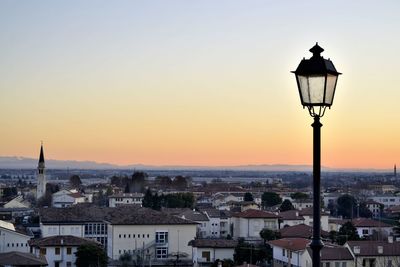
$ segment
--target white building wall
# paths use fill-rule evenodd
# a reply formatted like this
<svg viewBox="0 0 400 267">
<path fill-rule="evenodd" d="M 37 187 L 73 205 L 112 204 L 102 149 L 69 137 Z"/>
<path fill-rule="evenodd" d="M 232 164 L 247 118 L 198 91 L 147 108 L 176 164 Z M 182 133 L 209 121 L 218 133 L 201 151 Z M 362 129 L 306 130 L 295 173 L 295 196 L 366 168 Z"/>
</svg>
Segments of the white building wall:
<svg viewBox="0 0 400 267">
<path fill-rule="evenodd" d="M 0 253 L 14 251 L 25 252 L 29 252 L 29 247 L 28 242 L 31 238 L 30 236 L 24 235 L 7 229 L 1 228 L 0 229 Z"/>
<path fill-rule="evenodd" d="M 325 231 L 329 231 L 329 216 L 327 215 L 322 215 L 321 218 L 321 229 Z M 313 217 L 311 216 L 303 215 L 304 219 L 304 224 L 311 226 L 313 226 Z"/>
<path fill-rule="evenodd" d="M 388 208 L 393 206 L 400 205 L 400 196 L 393 196 L 387 195 L 389 196 L 378 196 L 370 197 L 370 199 L 372 199 L 374 201 L 384 205 L 384 208 Z"/>
<path fill-rule="evenodd" d="M 196 234 L 196 225 L 191 225 L 109 225 L 108 253 L 108 256 L 114 259 L 118 259 L 124 252 L 130 252 L 145 247 L 149 244 L 155 242 L 155 238 L 156 232 L 161 231 L 168 232 L 168 253 L 179 252 L 187 253 L 190 259 L 192 256 L 192 247 L 188 245 L 189 241 L 195 238 Z M 154 258 L 154 247 L 151 251 Z"/>
<path fill-rule="evenodd" d="M 302 263 L 303 259 L 302 260 L 303 251 L 291 252 L 291 253 L 287 250 L 285 248 L 285 253 L 283 253 L 283 248 L 275 246 L 273 246 L 273 258 L 274 262 L 277 261 L 281 264 L 286 262 L 286 264 L 290 263 L 292 267 L 299 266 L 303 267 Z"/>
<path fill-rule="evenodd" d="M 54 236 L 61 235 L 70 235 L 80 237 L 84 237 L 84 225 L 78 225 L 80 224 L 74 225 L 58 225 L 56 224 L 52 225 L 48 225 L 40 224 L 41 231 L 42 233 L 42 237 Z"/>
<path fill-rule="evenodd" d="M 234 238 L 241 237 L 247 238 L 245 237 L 254 238 L 259 238 L 261 239 L 260 235 L 260 231 L 265 228 L 267 228 L 273 230 L 278 230 L 278 219 L 272 219 L 250 218 L 238 218 L 234 217 L 233 219 L 234 227 L 233 225 L 234 231 Z M 266 223 L 271 223 L 271 225 L 267 225 Z"/>
<path fill-rule="evenodd" d="M 142 205 L 142 203 L 143 197 L 135 196 L 126 196 L 122 197 L 110 197 L 109 200 L 109 207 L 115 207 L 119 205 L 127 205 L 131 204 Z"/>
<path fill-rule="evenodd" d="M 74 253 L 77 251 L 77 247 L 70 247 L 71 249 L 71 254 L 67 254 L 67 247 L 57 247 L 59 248 L 60 248 L 60 254 L 58 255 L 55 254 L 55 249 L 56 247 L 46 247 L 46 255 L 43 256 L 45 256 L 48 263 L 48 267 L 55 267 L 55 262 L 59 262 L 59 266 L 62 267 L 66 267 L 68 266 L 68 262 L 72 265 L 69 265 L 73 267 L 77 266 L 75 265 L 76 257 Z M 33 253 L 38 256 L 40 255 L 40 249 L 38 248 L 33 248 Z"/>
<path fill-rule="evenodd" d="M 216 262 L 214 261 L 218 259 L 220 260 L 229 259 L 233 260 L 234 248 L 198 248 L 194 247 L 193 250 L 193 263 L 212 262 Z M 204 258 L 202 258 L 203 252 L 209 252 L 210 254 L 210 261 L 208 261 Z"/>
</svg>

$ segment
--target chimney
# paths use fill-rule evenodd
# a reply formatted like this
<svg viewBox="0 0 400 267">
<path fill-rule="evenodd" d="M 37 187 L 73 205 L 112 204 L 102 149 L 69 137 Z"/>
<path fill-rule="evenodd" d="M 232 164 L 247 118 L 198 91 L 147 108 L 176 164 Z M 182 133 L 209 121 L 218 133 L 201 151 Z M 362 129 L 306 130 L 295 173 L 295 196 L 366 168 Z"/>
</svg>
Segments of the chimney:
<svg viewBox="0 0 400 267">
<path fill-rule="evenodd" d="M 393 242 L 393 236 L 388 236 L 388 243 L 392 244 Z"/>
<path fill-rule="evenodd" d="M 353 248 L 354 254 L 360 254 L 360 246 L 354 246 Z"/>
<path fill-rule="evenodd" d="M 383 254 L 383 246 L 378 246 L 378 254 Z"/>
<path fill-rule="evenodd" d="M 299 215 L 299 212 L 297 210 L 296 212 L 296 217 L 300 216 Z"/>
</svg>

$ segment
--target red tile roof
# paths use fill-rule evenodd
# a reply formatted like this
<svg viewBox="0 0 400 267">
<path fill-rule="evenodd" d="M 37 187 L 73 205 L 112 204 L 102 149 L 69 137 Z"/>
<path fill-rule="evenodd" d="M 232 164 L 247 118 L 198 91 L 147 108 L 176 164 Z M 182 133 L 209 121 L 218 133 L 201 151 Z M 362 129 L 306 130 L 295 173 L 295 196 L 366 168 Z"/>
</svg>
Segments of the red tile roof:
<svg viewBox="0 0 400 267">
<path fill-rule="evenodd" d="M 289 211 L 280 212 L 279 215 L 283 220 L 304 220 L 304 217 L 299 214 L 301 213 L 297 210 L 287 210 Z"/>
<path fill-rule="evenodd" d="M 250 209 L 248 209 L 248 210 L 234 214 L 233 217 L 246 218 L 279 218 L 281 217 L 273 213 L 260 210 Z"/>
<path fill-rule="evenodd" d="M 312 227 L 304 224 L 300 224 L 293 226 L 285 227 L 280 230 L 281 236 L 284 238 L 292 238 L 296 237 L 301 238 L 310 238 L 312 237 L 313 229 Z M 321 236 L 324 237 L 328 237 L 329 233 L 325 231 L 321 230 Z"/>
<path fill-rule="evenodd" d="M 238 242 L 237 240 L 219 239 L 194 239 L 189 242 L 189 245 L 193 247 L 213 248 L 234 248 L 237 246 Z"/>
<path fill-rule="evenodd" d="M 354 254 L 354 249 L 355 247 L 359 247 L 360 251 L 361 252 L 356 255 L 361 256 L 399 256 L 400 254 L 400 242 L 395 242 L 391 243 L 384 241 L 348 241 L 347 243 L 350 248 L 353 252 Z M 381 247 L 382 250 L 380 252 L 378 247 Z"/>
<path fill-rule="evenodd" d="M 392 226 L 383 222 L 366 218 L 355 218 L 357 219 L 353 219 L 352 222 L 355 227 L 392 227 Z"/>
<path fill-rule="evenodd" d="M 344 247 L 323 247 L 321 251 L 321 261 L 350 261 L 354 260 L 353 255 L 352 257 L 351 253 L 348 248 Z M 308 246 L 307 250 L 310 256 L 312 257 L 312 250 Z"/>
<path fill-rule="evenodd" d="M 293 251 L 305 250 L 307 246 L 311 241 L 307 239 L 303 238 L 282 238 L 284 239 L 280 239 L 267 242 L 270 244 L 270 245 L 283 248 Z"/>
</svg>

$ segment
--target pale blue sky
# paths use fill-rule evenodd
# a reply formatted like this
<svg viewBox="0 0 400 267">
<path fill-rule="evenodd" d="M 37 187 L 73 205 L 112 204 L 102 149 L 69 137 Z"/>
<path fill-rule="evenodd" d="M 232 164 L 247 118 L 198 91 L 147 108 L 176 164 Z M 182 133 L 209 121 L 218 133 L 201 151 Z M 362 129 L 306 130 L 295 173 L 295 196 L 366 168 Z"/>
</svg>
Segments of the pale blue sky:
<svg viewBox="0 0 400 267">
<path fill-rule="evenodd" d="M 310 119 L 301 108 L 291 72 L 302 58 L 311 56 L 307 51 L 318 41 L 343 75 L 339 80 L 337 93 L 333 107 L 324 120 L 329 127 L 325 133 L 327 166 L 364 166 L 373 164 L 382 167 L 399 159 L 400 105 L 398 63 L 400 59 L 400 1 L 167 1 L 0 1 L 0 122 L 4 129 L 0 140 L 1 154 L 34 156 L 38 140 L 45 139 L 52 148 L 48 153 L 55 159 L 89 159 L 119 163 L 195 164 L 280 163 L 308 163 L 310 134 L 308 127 Z M 296 138 L 281 132 L 300 134 Z M 164 136 L 156 135 L 156 131 L 164 131 Z M 363 161 L 348 162 L 361 157 Z M 38 128 L 38 118 L 43 124 Z M 348 157 L 341 157 L 345 151 Z"/>
</svg>

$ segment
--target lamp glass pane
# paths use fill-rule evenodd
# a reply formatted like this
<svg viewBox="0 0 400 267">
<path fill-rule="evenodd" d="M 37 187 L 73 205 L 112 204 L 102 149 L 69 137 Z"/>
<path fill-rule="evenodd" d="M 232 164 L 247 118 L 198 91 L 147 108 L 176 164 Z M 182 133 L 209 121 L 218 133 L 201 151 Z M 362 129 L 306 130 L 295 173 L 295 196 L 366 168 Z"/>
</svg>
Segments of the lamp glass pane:
<svg viewBox="0 0 400 267">
<path fill-rule="evenodd" d="M 326 93 L 325 103 L 329 105 L 332 105 L 334 95 L 335 91 L 336 84 L 337 78 L 337 76 L 329 74 L 327 76 Z"/>
<path fill-rule="evenodd" d="M 309 90 L 310 100 L 310 104 L 323 104 L 324 91 L 325 83 L 325 76 L 309 76 L 308 78 Z"/>
<path fill-rule="evenodd" d="M 298 82 L 300 87 L 300 92 L 302 101 L 304 104 L 308 103 L 306 104 L 310 103 L 309 86 L 308 81 L 308 77 L 306 76 L 300 76 L 299 74 L 298 78 Z"/>
</svg>

